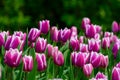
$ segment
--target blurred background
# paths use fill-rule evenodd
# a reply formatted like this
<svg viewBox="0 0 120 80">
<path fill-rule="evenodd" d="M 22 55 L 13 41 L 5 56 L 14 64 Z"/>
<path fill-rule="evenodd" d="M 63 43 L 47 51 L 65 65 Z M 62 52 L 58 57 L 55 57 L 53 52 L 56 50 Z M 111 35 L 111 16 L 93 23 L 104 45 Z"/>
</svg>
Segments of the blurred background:
<svg viewBox="0 0 120 80">
<path fill-rule="evenodd" d="M 46 19 L 50 20 L 50 24 L 53 26 L 54 25 L 59 27 L 60 28 L 66 27 L 77 26 L 79 29 L 80 27 L 82 18 L 84 17 L 88 17 L 91 19 L 92 23 L 100 25 L 105 29 L 103 30 L 111 30 L 111 25 L 113 20 L 116 20 L 119 24 L 120 20 L 120 0 L 0 0 L 0 30 L 11 30 L 9 31 L 21 30 L 25 31 L 28 27 L 29 29 L 32 27 L 38 27 L 38 21 L 45 19 Z"/>
</svg>

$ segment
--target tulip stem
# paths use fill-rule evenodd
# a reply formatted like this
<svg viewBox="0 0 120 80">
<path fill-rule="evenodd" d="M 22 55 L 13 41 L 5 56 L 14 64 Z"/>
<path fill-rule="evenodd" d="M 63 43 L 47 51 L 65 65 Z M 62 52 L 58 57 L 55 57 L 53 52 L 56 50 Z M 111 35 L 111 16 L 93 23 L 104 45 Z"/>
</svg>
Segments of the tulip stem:
<svg viewBox="0 0 120 80">
<path fill-rule="evenodd" d="M 14 68 L 12 68 L 12 80 L 15 80 L 15 77 Z"/>
</svg>

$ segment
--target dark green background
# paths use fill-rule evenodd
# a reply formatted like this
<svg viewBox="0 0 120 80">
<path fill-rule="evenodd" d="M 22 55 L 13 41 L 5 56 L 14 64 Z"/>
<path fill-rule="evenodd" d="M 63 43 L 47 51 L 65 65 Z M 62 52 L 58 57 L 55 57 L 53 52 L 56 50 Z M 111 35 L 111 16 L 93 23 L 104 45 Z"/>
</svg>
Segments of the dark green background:
<svg viewBox="0 0 120 80">
<path fill-rule="evenodd" d="M 92 23 L 101 25 L 104 29 L 105 30 L 111 30 L 111 25 L 113 20 L 115 20 L 118 22 L 120 22 L 120 0 L 0 0 L 0 30 L 8 30 L 12 31 L 17 30 L 21 30 L 25 31 L 25 30 L 28 26 L 29 30 L 31 27 L 38 27 L 38 22 L 39 20 L 48 19 L 50 20 L 50 24 L 52 25 L 56 25 L 60 28 L 67 27 L 65 26 L 70 27 L 74 25 L 80 28 L 82 18 L 84 17 L 88 17 L 91 19 Z"/>
</svg>

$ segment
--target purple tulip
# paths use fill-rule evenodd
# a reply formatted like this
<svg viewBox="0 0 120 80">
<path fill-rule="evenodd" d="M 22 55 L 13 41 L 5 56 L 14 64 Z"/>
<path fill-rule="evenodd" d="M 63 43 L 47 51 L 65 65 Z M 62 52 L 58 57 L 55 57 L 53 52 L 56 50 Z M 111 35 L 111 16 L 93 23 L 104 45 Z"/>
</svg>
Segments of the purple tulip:
<svg viewBox="0 0 120 80">
<path fill-rule="evenodd" d="M 73 52 L 72 54 L 71 52 L 71 60 L 73 65 L 76 65 L 76 62 L 78 53 L 77 52 Z"/>
<path fill-rule="evenodd" d="M 113 32 L 105 32 L 104 35 L 104 37 L 111 37 L 113 34 Z"/>
<path fill-rule="evenodd" d="M 114 67 L 112 71 L 112 80 L 120 80 L 120 75 L 119 77 L 120 73 L 120 68 Z"/>
<path fill-rule="evenodd" d="M 6 38 L 9 34 L 8 30 L 7 32 L 3 31 L 4 32 L 0 32 L 0 47 L 3 46 L 4 46 L 5 42 L 5 36 Z"/>
<path fill-rule="evenodd" d="M 50 35 L 52 40 L 56 42 L 58 42 L 58 32 L 59 32 L 57 28 L 58 27 L 52 27 L 50 31 Z"/>
<path fill-rule="evenodd" d="M 79 52 L 78 54 L 77 52 L 76 64 L 76 66 L 81 67 L 83 67 L 85 65 L 86 61 L 86 57 L 84 53 Z"/>
<path fill-rule="evenodd" d="M 98 33 L 96 33 L 94 37 L 94 39 L 99 40 L 100 38 L 100 34 Z"/>
<path fill-rule="evenodd" d="M 88 45 L 86 44 L 80 43 L 80 51 L 83 52 L 88 52 Z"/>
<path fill-rule="evenodd" d="M 77 37 L 77 28 L 74 26 L 72 26 L 71 29 L 71 37 Z"/>
<path fill-rule="evenodd" d="M 84 31 L 86 29 L 86 25 L 89 24 L 91 24 L 91 22 L 89 18 L 86 17 L 82 19 L 82 23 L 81 26 Z"/>
<path fill-rule="evenodd" d="M 85 64 L 83 67 L 83 71 L 86 76 L 89 77 L 90 77 L 91 73 L 92 75 L 93 68 L 92 64 L 88 63 L 90 64 Z"/>
<path fill-rule="evenodd" d="M 59 66 L 62 66 L 64 63 L 64 57 L 62 53 L 63 52 L 58 51 L 58 53 L 55 53 L 53 59 L 55 64 Z"/>
<path fill-rule="evenodd" d="M 80 36 L 79 39 L 79 43 L 83 43 L 84 41 L 84 36 Z"/>
<path fill-rule="evenodd" d="M 54 45 L 49 44 L 47 45 L 48 57 L 52 56 L 53 46 Z"/>
<path fill-rule="evenodd" d="M 100 54 L 101 58 L 101 62 L 100 66 L 104 68 L 108 68 L 107 67 L 109 63 L 109 59 L 108 56 L 104 56 L 103 54 Z"/>
<path fill-rule="evenodd" d="M 102 48 L 105 49 L 109 48 L 110 46 L 110 38 L 109 37 L 106 37 L 102 38 Z"/>
<path fill-rule="evenodd" d="M 88 47 L 89 51 L 94 51 L 98 52 L 100 49 L 100 42 L 102 41 L 99 40 L 92 39 L 88 40 Z"/>
<path fill-rule="evenodd" d="M 39 53 L 45 52 L 47 45 L 47 40 L 43 38 L 41 38 L 39 37 L 36 42 L 35 49 L 36 52 Z"/>
<path fill-rule="evenodd" d="M 38 25 L 41 33 L 46 34 L 47 34 L 50 28 L 50 23 L 49 22 L 51 21 L 47 20 L 41 20 L 43 21 L 39 21 Z"/>
<path fill-rule="evenodd" d="M 102 30 L 101 26 L 97 25 L 94 25 L 96 29 L 97 34 L 98 33 L 101 33 L 101 29 Z"/>
<path fill-rule="evenodd" d="M 70 39 L 71 34 L 71 30 L 66 28 L 64 30 L 60 29 L 62 30 L 59 30 L 58 36 L 58 40 L 64 42 L 65 42 L 69 39 Z"/>
<path fill-rule="evenodd" d="M 8 66 L 13 67 L 17 67 L 20 63 L 20 61 L 22 57 L 22 51 L 19 52 L 18 49 L 14 49 L 10 48 L 9 50 L 5 52 L 4 61 Z"/>
<path fill-rule="evenodd" d="M 115 59 L 117 55 L 120 47 L 119 45 L 120 45 L 117 41 L 113 46 L 112 51 L 114 57 Z"/>
<path fill-rule="evenodd" d="M 96 52 L 91 52 L 90 59 L 90 63 L 94 66 L 92 67 L 96 67 L 95 68 L 100 66 L 101 64 L 101 56 Z"/>
<path fill-rule="evenodd" d="M 4 46 L 6 50 L 9 50 L 11 48 L 16 49 L 14 48 L 18 48 L 21 44 L 21 40 L 19 36 L 12 35 L 14 36 L 8 36 Z"/>
<path fill-rule="evenodd" d="M 46 57 L 44 53 L 42 54 L 40 54 L 36 53 L 36 55 L 37 67 L 38 71 L 42 71 L 46 69 L 47 65 L 46 61 Z"/>
<path fill-rule="evenodd" d="M 71 46 L 73 50 L 78 51 L 79 49 L 79 40 L 75 38 L 71 38 L 70 41 L 70 46 Z"/>
<path fill-rule="evenodd" d="M 116 35 L 112 35 L 110 38 L 110 42 L 113 43 L 117 42 L 118 41 L 118 37 Z"/>
<path fill-rule="evenodd" d="M 119 27 L 117 22 L 115 21 L 113 21 L 112 26 L 112 31 L 114 32 L 118 32 L 119 31 Z"/>
<path fill-rule="evenodd" d="M 28 35 L 28 41 L 33 42 L 37 41 L 36 40 L 40 35 L 40 30 L 39 30 L 36 28 L 31 28 Z"/>
<path fill-rule="evenodd" d="M 86 29 L 85 33 L 87 37 L 91 38 L 95 38 L 94 37 L 97 32 L 96 31 L 96 27 L 95 26 L 91 24 L 92 25 L 86 25 Z"/>
<path fill-rule="evenodd" d="M 33 68 L 33 60 L 32 56 L 26 56 L 26 54 L 23 58 L 23 66 L 24 66 L 23 70 L 27 72 L 31 71 Z"/>
<path fill-rule="evenodd" d="M 103 74 L 104 73 L 98 72 L 95 77 L 96 78 L 91 79 L 94 80 L 109 80 L 106 78 L 108 77 Z"/>
</svg>

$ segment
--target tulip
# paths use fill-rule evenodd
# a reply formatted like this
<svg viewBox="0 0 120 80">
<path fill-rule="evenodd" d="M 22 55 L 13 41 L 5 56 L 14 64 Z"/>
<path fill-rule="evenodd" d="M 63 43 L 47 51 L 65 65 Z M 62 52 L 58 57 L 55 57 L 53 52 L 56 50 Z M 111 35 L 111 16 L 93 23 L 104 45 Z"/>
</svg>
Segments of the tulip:
<svg viewBox="0 0 120 80">
<path fill-rule="evenodd" d="M 82 19 L 82 23 L 81 26 L 84 31 L 86 29 L 86 25 L 89 24 L 91 24 L 91 22 L 89 18 L 86 17 Z"/>
<path fill-rule="evenodd" d="M 88 63 L 90 64 L 85 64 L 83 67 L 83 71 L 86 76 L 89 77 L 90 77 L 90 76 L 92 73 L 93 68 L 92 64 Z"/>
<path fill-rule="evenodd" d="M 96 33 L 94 37 L 94 39 L 99 40 L 100 38 L 100 34 L 98 33 Z"/>
<path fill-rule="evenodd" d="M 112 52 L 115 59 L 117 55 L 118 54 L 119 48 L 120 47 L 118 42 L 117 42 L 113 45 Z"/>
<path fill-rule="evenodd" d="M 22 51 L 19 52 L 18 49 L 14 49 L 10 48 L 9 50 L 5 52 L 4 61 L 7 65 L 11 67 L 15 67 L 19 66 L 21 58 L 22 58 Z"/>
<path fill-rule="evenodd" d="M 120 62 L 118 63 L 117 63 L 116 67 L 120 68 Z"/>
<path fill-rule="evenodd" d="M 32 70 L 33 68 L 33 60 L 32 56 L 26 56 L 26 54 L 23 58 L 23 67 L 24 65 L 23 70 L 28 72 Z"/>
<path fill-rule="evenodd" d="M 117 42 L 118 41 L 118 37 L 116 35 L 112 35 L 110 38 L 110 42 L 113 43 Z"/>
<path fill-rule="evenodd" d="M 100 42 L 102 41 L 98 40 L 93 39 L 89 40 L 88 41 L 88 47 L 89 51 L 94 51 L 98 52 L 100 49 Z"/>
<path fill-rule="evenodd" d="M 4 32 L 0 32 L 0 47 L 3 46 L 4 46 L 5 42 L 5 36 L 6 38 L 9 34 L 8 30 L 7 32 L 3 31 Z"/>
<path fill-rule="evenodd" d="M 120 75 L 119 77 L 120 73 L 120 68 L 114 67 L 112 71 L 112 80 L 120 80 Z"/>
<path fill-rule="evenodd" d="M 43 38 L 41 38 L 39 37 L 36 42 L 35 49 L 36 52 L 39 53 L 45 52 L 47 44 L 47 40 Z"/>
<path fill-rule="evenodd" d="M 112 26 L 112 31 L 114 32 L 118 32 L 119 31 L 119 27 L 117 22 L 115 21 L 113 21 Z"/>
<path fill-rule="evenodd" d="M 83 43 L 84 41 L 84 36 L 80 36 L 79 39 L 79 43 Z"/>
<path fill-rule="evenodd" d="M 36 28 L 31 28 L 28 34 L 28 41 L 33 42 L 37 41 L 36 40 L 40 35 L 40 30 L 39 30 Z"/>
<path fill-rule="evenodd" d="M 76 51 L 79 50 L 79 40 L 75 38 L 71 38 L 70 41 L 70 45 L 72 48 L 72 49 Z"/>
<path fill-rule="evenodd" d="M 71 29 L 71 37 L 77 37 L 77 28 L 74 26 L 72 26 Z"/>
<path fill-rule="evenodd" d="M 58 36 L 58 40 L 64 42 L 65 42 L 69 39 L 70 39 L 71 34 L 71 30 L 66 28 L 64 30 L 60 29 L 62 30 L 59 30 Z"/>
<path fill-rule="evenodd" d="M 90 63 L 94 66 L 92 67 L 96 67 L 95 68 L 100 66 L 101 64 L 101 56 L 96 52 L 91 52 L 90 57 Z"/>
<path fill-rule="evenodd" d="M 104 73 L 99 72 L 96 74 L 96 75 L 95 79 L 100 80 L 109 80 L 106 78 L 108 77 L 103 74 Z"/>
<path fill-rule="evenodd" d="M 40 54 L 36 53 L 36 57 L 37 65 L 37 69 L 38 71 L 42 71 L 46 69 L 47 65 L 46 61 L 46 57 L 45 54 Z"/>
<path fill-rule="evenodd" d="M 97 25 L 94 25 L 96 29 L 97 34 L 98 33 L 101 33 L 101 29 L 102 30 L 101 26 Z"/>
<path fill-rule="evenodd" d="M 79 52 L 77 55 L 76 62 L 76 66 L 81 67 L 83 67 L 85 65 L 86 61 L 86 57 L 84 53 Z"/>
<path fill-rule="evenodd" d="M 50 31 L 50 35 L 52 40 L 56 42 L 58 42 L 58 32 L 59 32 L 57 28 L 58 27 L 52 27 Z"/>
<path fill-rule="evenodd" d="M 72 53 L 71 54 L 71 60 L 73 65 L 76 65 L 76 62 L 78 53 L 74 52 Z"/>
<path fill-rule="evenodd" d="M 6 50 L 10 50 L 8 49 L 13 48 L 14 49 L 19 47 L 21 43 L 20 37 L 14 35 L 12 36 L 8 36 L 4 46 Z"/>
<path fill-rule="evenodd" d="M 106 37 L 102 38 L 102 48 L 105 49 L 109 48 L 110 46 L 110 38 L 109 37 Z"/>
<path fill-rule="evenodd" d="M 100 66 L 104 68 L 107 68 L 109 61 L 108 56 L 104 56 L 103 54 L 100 54 L 101 58 L 101 62 Z"/>
<path fill-rule="evenodd" d="M 105 32 L 104 35 L 104 37 L 111 37 L 113 34 L 113 32 Z"/>
<path fill-rule="evenodd" d="M 63 52 L 58 51 L 58 53 L 55 53 L 53 59 L 55 64 L 59 66 L 62 66 L 64 63 L 64 57 L 62 53 Z"/>
<path fill-rule="evenodd" d="M 88 52 L 88 45 L 86 44 L 81 43 L 80 46 L 80 51 L 83 52 Z"/>
<path fill-rule="evenodd" d="M 41 20 L 43 21 L 39 21 L 38 25 L 41 33 L 46 34 L 47 34 L 50 28 L 50 23 L 49 22 L 51 21 L 47 20 Z"/>
<path fill-rule="evenodd" d="M 95 26 L 91 24 L 92 25 L 86 25 L 86 29 L 85 33 L 87 37 L 92 38 L 94 38 L 95 34 L 97 33 L 96 30 Z"/>
</svg>

